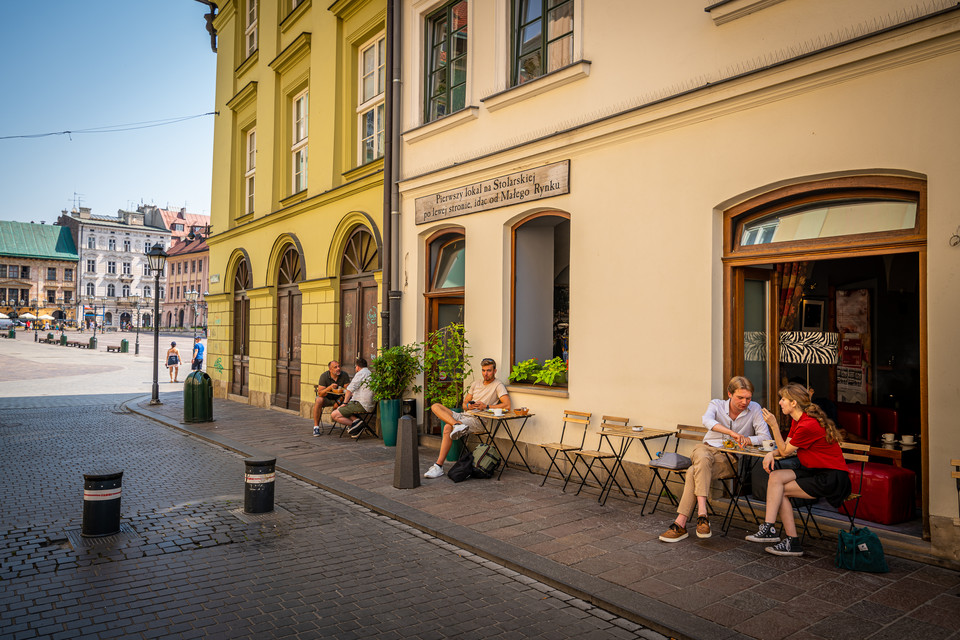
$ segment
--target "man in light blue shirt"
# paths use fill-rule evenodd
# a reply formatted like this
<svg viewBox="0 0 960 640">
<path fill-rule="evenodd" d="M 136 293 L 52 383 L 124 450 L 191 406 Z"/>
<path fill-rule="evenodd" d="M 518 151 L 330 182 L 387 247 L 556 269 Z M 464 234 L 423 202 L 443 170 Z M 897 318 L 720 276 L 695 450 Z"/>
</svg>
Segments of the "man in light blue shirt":
<svg viewBox="0 0 960 640">
<path fill-rule="evenodd" d="M 710 402 L 701 422 L 707 430 L 702 442 L 695 447 L 691 455 L 691 466 L 686 470 L 684 488 L 677 510 L 678 515 L 675 521 L 659 539 L 664 542 L 678 542 L 688 537 L 686 525 L 696 504 L 698 512 L 696 532 L 699 538 L 708 538 L 712 535 L 707 516 L 707 501 L 712 480 L 732 477 L 734 471 L 728 455 L 723 452 L 723 442 L 725 437 L 741 447 L 747 444 L 759 445 L 772 438 L 759 404 L 752 401 L 753 384 L 743 376 L 735 376 L 727 385 L 728 400 L 715 399 Z"/>
<path fill-rule="evenodd" d="M 192 365 L 191 367 L 193 371 L 200 371 L 203 363 L 205 348 L 201 341 L 201 337 L 197 336 L 194 343 Z"/>
</svg>

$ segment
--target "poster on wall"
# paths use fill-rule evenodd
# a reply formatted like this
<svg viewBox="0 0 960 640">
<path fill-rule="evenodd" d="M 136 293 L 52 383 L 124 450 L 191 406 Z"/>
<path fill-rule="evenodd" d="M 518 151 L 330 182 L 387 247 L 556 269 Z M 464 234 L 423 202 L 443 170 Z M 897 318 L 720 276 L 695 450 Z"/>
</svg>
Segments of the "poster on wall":
<svg viewBox="0 0 960 640">
<path fill-rule="evenodd" d="M 837 396 L 839 401 L 864 404 L 870 404 L 870 388 L 868 376 L 870 361 L 870 293 L 868 289 L 836 291 L 837 324 L 840 335 L 840 364 L 837 368 Z"/>
</svg>

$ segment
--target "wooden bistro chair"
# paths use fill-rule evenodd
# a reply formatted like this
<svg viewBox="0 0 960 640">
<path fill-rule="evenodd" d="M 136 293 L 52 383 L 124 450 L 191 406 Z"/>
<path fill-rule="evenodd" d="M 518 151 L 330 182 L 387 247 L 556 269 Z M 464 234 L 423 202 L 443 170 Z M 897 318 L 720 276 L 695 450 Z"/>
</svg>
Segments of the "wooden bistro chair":
<svg viewBox="0 0 960 640">
<path fill-rule="evenodd" d="M 591 475 L 600 487 L 602 496 L 605 485 L 594 472 L 593 465 L 599 461 L 600 465 L 607 473 L 608 480 L 614 484 L 624 493 L 622 488 L 611 474 L 613 467 L 607 467 L 607 461 L 611 460 L 616 464 L 617 454 L 612 450 L 608 452 L 599 449 L 604 439 L 601 435 L 597 450 L 578 449 L 572 452 L 573 456 L 571 470 L 566 479 L 563 490 L 565 489 L 574 471 L 580 476 L 581 482 L 576 495 L 578 495 Z M 626 429 L 629 422 L 628 418 L 609 416 L 603 416 L 600 425 L 601 429 L 607 428 L 616 429 Z M 582 461 L 586 464 L 585 471 L 581 474 L 577 469 L 577 461 Z"/>
<path fill-rule="evenodd" d="M 868 453 L 870 449 L 870 445 L 850 442 L 842 442 L 841 440 L 840 445 L 844 457 L 848 464 L 848 470 L 850 467 L 850 463 L 859 463 L 860 467 L 860 477 L 858 485 L 847 498 L 840 511 L 848 517 L 850 524 L 850 531 L 854 528 L 856 515 L 863 488 L 863 480 L 865 472 L 865 466 L 869 459 Z M 851 511 L 847 505 L 851 501 L 855 502 Z M 807 511 L 812 520 L 812 515 L 808 506 Z"/>
<path fill-rule="evenodd" d="M 672 505 L 677 506 L 680 502 L 670 490 L 667 484 L 671 473 L 676 474 L 682 483 L 685 479 L 685 474 L 693 462 L 687 456 L 676 456 L 679 458 L 674 462 L 668 462 L 655 458 L 647 464 L 653 472 L 641 510 L 642 514 L 655 482 L 659 481 L 663 489 L 658 493 L 657 498 L 651 510 L 651 514 L 655 512 L 664 491 L 665 491 Z M 674 439 L 674 448 L 673 453 L 677 453 L 681 439 L 702 442 L 707 429 L 702 426 L 686 425 L 678 424 Z M 708 508 L 712 511 L 708 500 Z M 660 476 L 662 470 L 665 474 Z"/>
<path fill-rule="evenodd" d="M 583 449 L 586 432 L 592 414 L 578 411 L 564 410 L 560 438 L 558 442 L 539 444 L 550 460 L 549 464 L 541 484 L 543 487 L 552 468 L 556 468 L 562 480 L 567 478 L 556 461 L 562 456 L 572 467 L 573 461 L 570 456 L 571 452 Z M 576 432 L 578 425 L 582 426 L 580 442 L 576 443 L 575 435 L 573 435 L 570 443 L 565 436 L 567 431 Z"/>
</svg>

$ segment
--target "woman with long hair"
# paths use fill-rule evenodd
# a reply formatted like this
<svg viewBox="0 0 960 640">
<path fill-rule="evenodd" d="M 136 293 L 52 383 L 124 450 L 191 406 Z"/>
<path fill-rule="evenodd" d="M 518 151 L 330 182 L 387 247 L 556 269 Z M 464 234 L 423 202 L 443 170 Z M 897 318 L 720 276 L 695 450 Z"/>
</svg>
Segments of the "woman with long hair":
<svg viewBox="0 0 960 640">
<path fill-rule="evenodd" d="M 178 382 L 178 376 L 179 366 L 181 363 L 181 358 L 180 353 L 176 346 L 176 341 L 171 342 L 171 346 L 166 353 L 166 364 L 170 377 L 171 384 Z"/>
<path fill-rule="evenodd" d="M 767 489 L 765 520 L 756 533 L 745 537 L 748 541 L 778 543 L 765 549 L 768 553 L 784 556 L 802 556 L 803 552 L 798 537 L 790 498 L 825 499 L 835 507 L 839 507 L 850 494 L 851 486 L 846 464 L 839 445 L 840 434 L 835 424 L 824 413 L 819 406 L 811 402 L 808 389 L 798 383 L 790 383 L 779 390 L 779 405 L 783 414 L 791 416 L 791 427 L 785 442 L 781 435 L 776 417 L 764 408 L 763 415 L 777 442 L 777 448 L 763 457 L 763 467 L 769 474 Z M 797 453 L 801 467 L 797 469 L 774 469 L 775 456 L 785 457 Z M 782 541 L 775 527 L 778 511 L 785 536 Z"/>
</svg>

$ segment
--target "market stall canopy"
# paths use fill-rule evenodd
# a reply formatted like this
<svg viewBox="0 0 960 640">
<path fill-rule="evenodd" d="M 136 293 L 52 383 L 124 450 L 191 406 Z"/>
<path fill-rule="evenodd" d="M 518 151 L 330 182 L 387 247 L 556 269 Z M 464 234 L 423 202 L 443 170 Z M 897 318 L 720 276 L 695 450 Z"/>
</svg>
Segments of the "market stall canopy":
<svg viewBox="0 0 960 640">
<path fill-rule="evenodd" d="M 28 320 L 34 320 L 38 318 L 34 315 L 30 313 L 27 313 L 19 315 L 19 319 Z"/>
<path fill-rule="evenodd" d="M 56 319 L 52 316 L 48 314 L 44 314 L 40 316 L 39 315 L 39 319 L 44 320 L 52 320 Z"/>
</svg>

